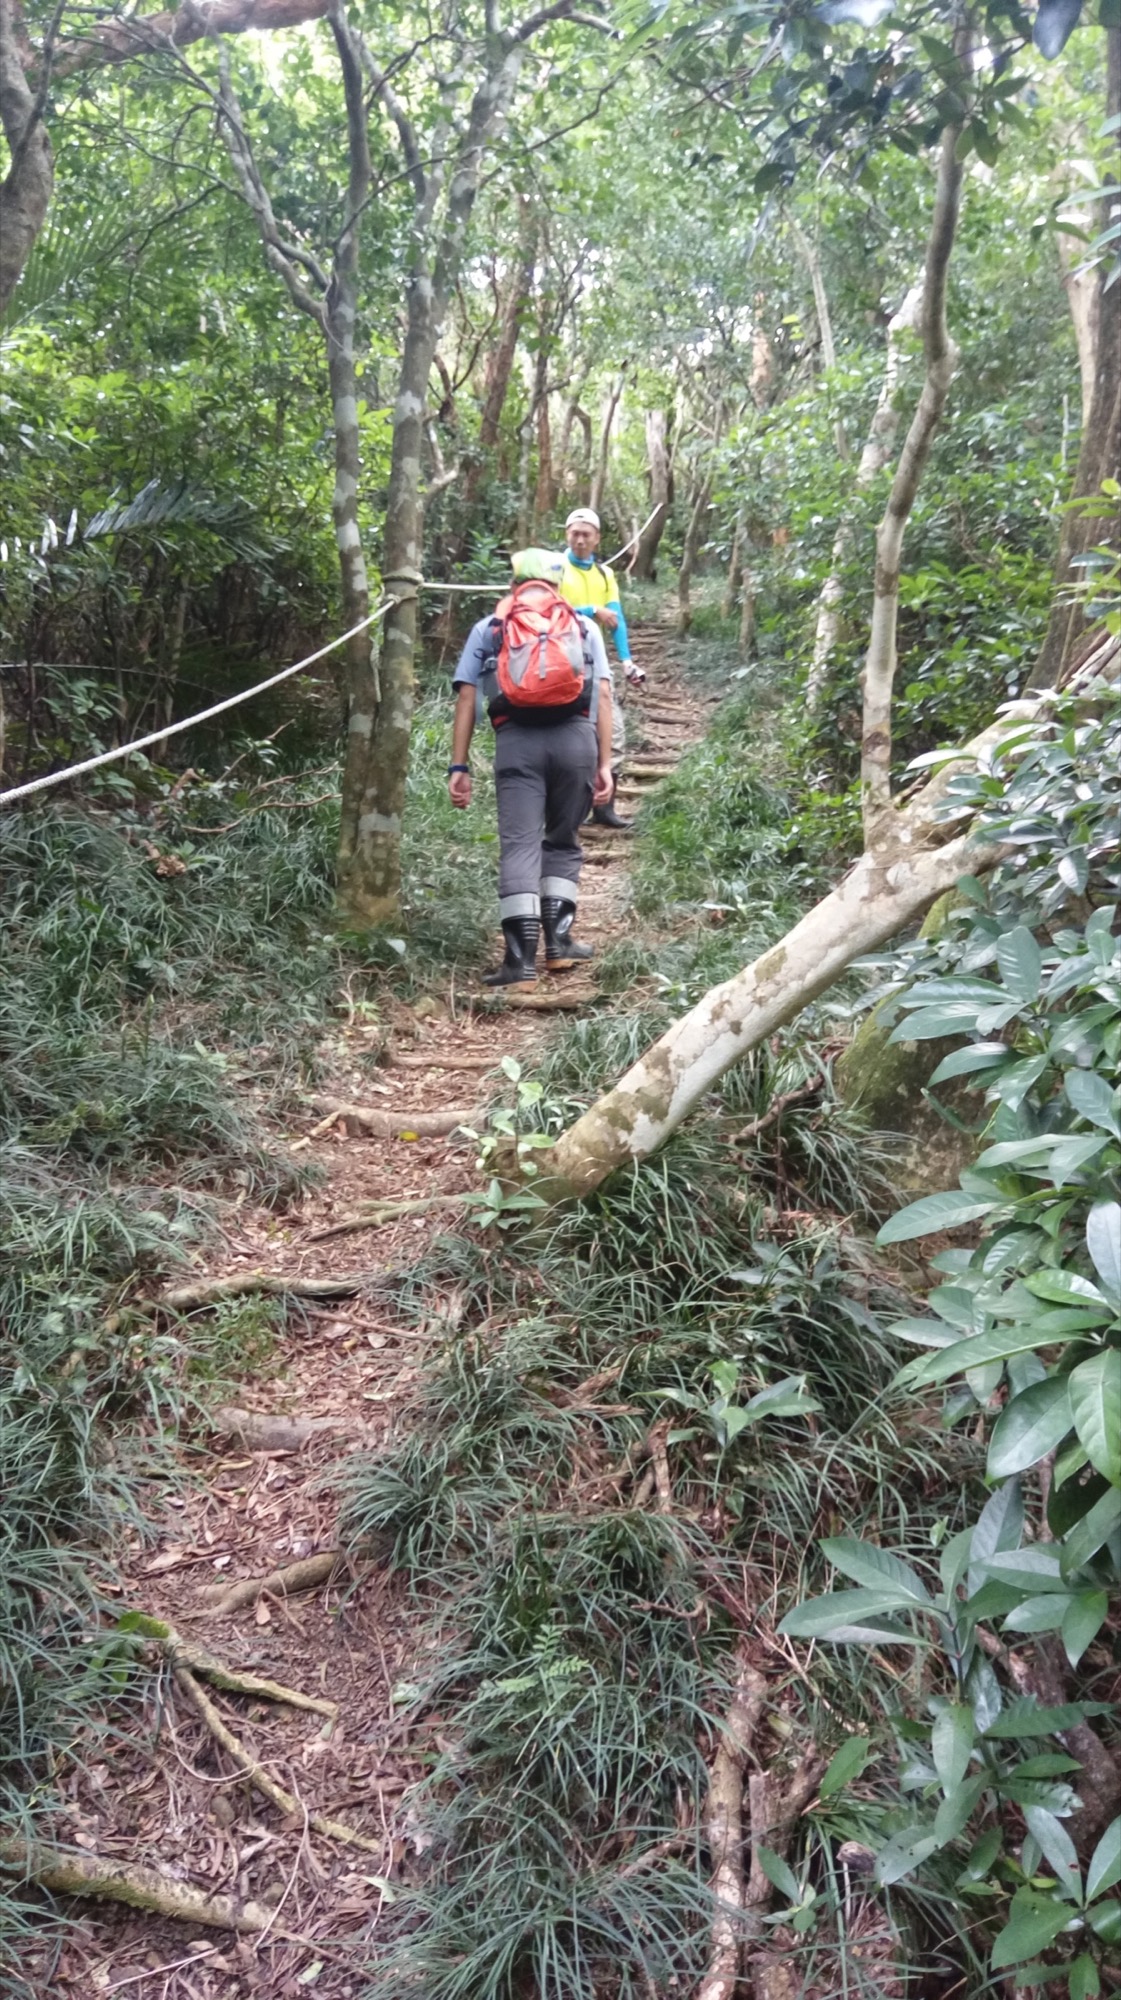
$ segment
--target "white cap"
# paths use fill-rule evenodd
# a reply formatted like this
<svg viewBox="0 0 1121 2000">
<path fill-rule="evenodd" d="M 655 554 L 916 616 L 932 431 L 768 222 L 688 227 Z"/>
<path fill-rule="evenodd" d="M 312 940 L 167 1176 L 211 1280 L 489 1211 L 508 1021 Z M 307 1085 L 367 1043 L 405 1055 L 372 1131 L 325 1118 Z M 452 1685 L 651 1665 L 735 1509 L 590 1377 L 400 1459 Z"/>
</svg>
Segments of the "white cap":
<svg viewBox="0 0 1121 2000">
<path fill-rule="evenodd" d="M 583 526 L 593 528 L 598 534 L 601 526 L 598 514 L 590 508 L 577 508 L 568 515 L 565 524 L 566 531 L 577 526 Z"/>
</svg>

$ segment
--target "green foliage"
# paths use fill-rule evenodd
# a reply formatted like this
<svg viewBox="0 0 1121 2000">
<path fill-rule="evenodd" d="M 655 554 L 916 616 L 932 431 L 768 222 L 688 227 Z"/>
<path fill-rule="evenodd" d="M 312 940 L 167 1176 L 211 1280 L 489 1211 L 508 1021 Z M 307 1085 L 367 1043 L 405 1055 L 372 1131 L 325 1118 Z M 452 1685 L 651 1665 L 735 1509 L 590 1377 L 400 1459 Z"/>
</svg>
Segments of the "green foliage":
<svg viewBox="0 0 1121 2000">
<path fill-rule="evenodd" d="M 928 1807 L 893 1829 L 877 1860 L 881 1882 L 902 1879 L 947 1847 L 966 1862 L 959 1884 L 997 1910 L 1011 1888 L 1007 1919 L 992 1944 L 993 1970 L 1034 1961 L 1068 1938 L 1053 1968 L 1067 1972 L 1070 1993 L 1097 1991 L 1098 1963 L 1114 1942 L 1098 1890 L 1118 1841 L 1117 1823 L 1103 1835 L 1084 1880 L 1064 1821 L 1078 1801 L 1063 1775 L 1076 1761 L 1033 1754 L 1007 1762 L 1003 1744 L 1054 1733 L 1101 1707 L 1090 1701 L 1051 1713 L 1029 1700 L 1009 1705 L 979 1636 L 1057 1633 L 1072 1671 L 1080 1668 L 1104 1623 L 1121 1571 L 1121 1211 L 1114 1196 L 1121 1157 L 1121 1094 L 1114 1087 L 1121 1047 L 1121 989 L 1113 924 L 1117 891 L 1115 831 L 1121 712 L 1113 689 L 1060 699 L 1051 719 L 1023 730 L 986 776 L 950 781 L 947 813 L 979 806 L 982 826 L 1013 849 L 987 885 L 965 882 L 966 899 L 941 936 L 897 954 L 899 1038 L 969 1037 L 938 1066 L 931 1083 L 966 1075 L 990 1106 L 980 1154 L 955 1191 L 927 1197 L 896 1214 L 879 1233 L 885 1245 L 982 1222 L 978 1248 L 939 1250 L 926 1316 L 900 1321 L 895 1332 L 926 1351 L 901 1370 L 898 1384 L 909 1391 L 947 1384 L 944 1424 L 989 1419 L 987 1474 L 994 1491 L 976 1522 L 944 1543 L 937 1593 L 886 1548 L 853 1541 L 823 1543 L 824 1553 L 859 1587 L 801 1604 L 783 1620 L 787 1633 L 865 1645 L 913 1644 L 938 1656 L 949 1687 L 929 1723 L 908 1723 L 907 1739 L 925 1745 L 903 1781 Z M 1054 1466 L 1041 1498 L 1045 1516 L 1029 1535 L 1022 1484 L 1046 1460 Z M 1018 1858 L 1008 1848 L 1005 1800 L 1022 1807 L 1029 1835 Z"/>
</svg>

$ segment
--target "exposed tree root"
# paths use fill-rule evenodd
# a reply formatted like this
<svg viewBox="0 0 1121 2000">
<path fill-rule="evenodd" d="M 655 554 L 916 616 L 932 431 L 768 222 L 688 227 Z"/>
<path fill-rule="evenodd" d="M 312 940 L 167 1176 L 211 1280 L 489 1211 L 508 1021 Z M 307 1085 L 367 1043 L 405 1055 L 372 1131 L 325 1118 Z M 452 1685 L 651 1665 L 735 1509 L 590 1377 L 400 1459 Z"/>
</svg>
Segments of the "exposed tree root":
<svg viewBox="0 0 1121 2000">
<path fill-rule="evenodd" d="M 720 1905 L 713 1922 L 710 1962 L 698 1988 L 697 2000 L 734 2000 L 739 1977 L 745 1931 L 744 1912 L 746 1907 L 743 1852 L 743 1769 L 765 1704 L 767 1679 L 741 1655 L 726 1722 L 713 1760 L 705 1812 L 705 1828 L 713 1865 L 712 1889 Z"/>
<path fill-rule="evenodd" d="M 352 1135 L 362 1133 L 385 1138 L 395 1138 L 410 1134 L 421 1138 L 447 1136 L 463 1125 L 471 1126 L 478 1121 L 478 1110 L 469 1109 L 410 1113 L 388 1111 L 352 1104 L 343 1100 L 317 1095 L 311 1100 L 313 1107 L 341 1120 Z"/>
<path fill-rule="evenodd" d="M 815 1793 L 824 1768 L 824 1760 L 812 1749 L 802 1759 L 793 1773 L 758 1772 L 751 1775 L 748 1788 L 749 1793 L 752 1858 L 745 1900 L 748 1907 L 761 1910 L 766 1908 L 772 1896 L 772 1886 L 760 1866 L 757 1851 L 761 1843 L 785 1859 L 798 1820 Z"/>
<path fill-rule="evenodd" d="M 94 1897 L 121 1902 L 175 1919 L 242 1933 L 263 1933 L 271 1922 L 272 1913 L 260 1904 L 226 1895 L 209 1895 L 157 1869 L 137 1864 L 126 1865 L 90 1854 L 59 1850 L 39 1842 L 7 1838 L 0 1840 L 0 1864 L 20 1871 L 25 1880 L 58 1894 Z"/>
<path fill-rule="evenodd" d="M 569 989 L 537 991 L 523 991 L 514 986 L 505 990 L 504 998 L 507 1005 L 527 1011 L 551 1012 L 576 1011 L 599 997 L 595 991 L 587 988 L 580 990 Z"/>
<path fill-rule="evenodd" d="M 130 1626 L 138 1635 L 156 1641 L 174 1668 L 189 1670 L 192 1674 L 204 1677 L 223 1690 L 272 1701 L 334 1719 L 338 1713 L 338 1704 L 323 1698 L 311 1696 L 259 1676 L 229 1667 L 200 1645 L 184 1638 L 165 1621 L 142 1613 L 132 1613 Z"/>
<path fill-rule="evenodd" d="M 267 1451 L 300 1451 L 316 1436 L 343 1433 L 353 1435 L 362 1428 L 343 1418 L 294 1418 L 245 1410 L 235 1406 L 223 1406 L 212 1413 L 210 1420 L 216 1435 L 234 1439 L 248 1448 Z"/>
<path fill-rule="evenodd" d="M 417 1070 L 438 1069 L 460 1071 L 488 1072 L 497 1068 L 499 1059 L 493 1055 L 443 1054 L 420 1055 L 393 1053 L 390 1066 L 394 1068 L 401 1067 Z"/>
<path fill-rule="evenodd" d="M 294 1276 L 256 1272 L 225 1278 L 204 1280 L 172 1288 L 161 1295 L 155 1304 L 168 1311 L 185 1312 L 231 1299 L 256 1293 L 312 1299 L 327 1299 L 352 1296 L 362 1291 L 368 1281 L 365 1273 L 349 1274 L 335 1278 L 306 1279 Z"/>
<path fill-rule="evenodd" d="M 216 1618 L 228 1615 L 266 1594 L 283 1597 L 315 1588 L 347 1573 L 348 1560 L 339 1550 L 328 1550 L 296 1562 L 260 1578 L 243 1579 L 228 1585 L 205 1586 L 199 1595 L 210 1606 L 209 1615 Z"/>
<path fill-rule="evenodd" d="M 309 1813 L 301 1800 L 286 1791 L 264 1768 L 226 1724 L 218 1709 L 192 1674 L 181 1667 L 176 1672 L 176 1683 L 195 1708 L 216 1740 L 238 1764 L 255 1789 L 287 1817 L 306 1820 L 307 1826 L 325 1836 L 380 1856 L 384 1850 L 384 1842 L 373 1840 L 353 1828 L 316 1813 Z"/>
<path fill-rule="evenodd" d="M 402 1216 L 426 1213 L 441 1207 L 457 1207 L 466 1205 L 473 1199 L 469 1193 L 457 1193 L 413 1198 L 398 1202 L 371 1203 L 368 1208 L 357 1210 L 329 1225 L 308 1235 L 306 1241 L 311 1242 L 323 1241 L 338 1235 L 379 1227 Z"/>
<path fill-rule="evenodd" d="M 808 1080 L 803 1084 L 773 1099 L 767 1111 L 731 1136 L 730 1143 L 738 1145 L 748 1142 L 779 1121 L 787 1108 L 794 1103 L 804 1100 L 818 1093 L 822 1086 L 822 1080 L 819 1076 Z"/>
</svg>

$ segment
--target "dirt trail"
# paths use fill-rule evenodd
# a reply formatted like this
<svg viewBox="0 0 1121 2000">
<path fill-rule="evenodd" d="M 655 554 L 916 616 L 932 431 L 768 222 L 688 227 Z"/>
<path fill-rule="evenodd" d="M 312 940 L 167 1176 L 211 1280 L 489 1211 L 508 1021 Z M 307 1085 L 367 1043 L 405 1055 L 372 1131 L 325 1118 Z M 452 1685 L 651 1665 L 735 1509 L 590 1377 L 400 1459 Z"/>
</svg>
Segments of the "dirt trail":
<svg viewBox="0 0 1121 2000">
<path fill-rule="evenodd" d="M 208 1276 L 244 1280 L 258 1274 L 353 1284 L 351 1295 L 299 1303 L 262 1378 L 241 1385 L 239 1407 L 288 1422 L 288 1431 L 203 1438 L 182 1450 L 185 1478 L 178 1490 L 137 1496 L 157 1535 L 135 1538 L 122 1586 L 121 1605 L 156 1616 L 228 1664 L 339 1704 L 336 1720 L 205 1686 L 227 1727 L 299 1807 L 287 1816 L 253 1789 L 171 1675 L 158 1746 L 150 1747 L 152 1703 L 138 1723 L 137 1749 L 79 1774 L 54 1829 L 58 1842 L 126 1864 L 155 1866 L 209 1894 L 248 1898 L 269 1913 L 267 1933 L 243 1936 L 94 1902 L 74 1906 L 82 1919 L 56 1963 L 29 1967 L 36 1991 L 90 2000 L 123 1992 L 129 2000 L 358 1999 L 363 1990 L 361 1937 L 410 1841 L 400 1797 L 421 1771 L 424 1746 L 394 1718 L 393 1690 L 412 1660 L 410 1613 L 392 1579 L 368 1572 L 353 1589 L 345 1576 L 295 1597 L 263 1593 L 228 1615 L 214 1615 L 214 1591 L 238 1579 L 255 1579 L 333 1548 L 335 1502 L 324 1475 L 348 1450 L 377 1448 L 440 1331 L 398 1326 L 360 1288 L 361 1275 L 407 1267 L 450 1222 L 447 1208 L 399 1218 L 387 1227 L 322 1236 L 363 1202 L 443 1195 L 476 1185 L 473 1146 L 455 1137 L 378 1138 L 331 1123 L 317 1107 L 291 1139 L 324 1169 L 325 1179 L 293 1219 L 248 1211 Z M 502 1056 L 513 1055 L 529 1073 L 558 1016 L 598 1005 L 594 960 L 588 970 L 538 982 L 532 1007 L 513 1005 L 458 977 L 443 994 L 366 1023 L 359 1008 L 340 1035 L 330 1095 L 407 1121 L 440 1111 L 471 1112 L 491 1095 Z M 635 656 L 649 671 L 645 694 L 627 698 L 629 745 L 621 805 L 628 814 L 704 730 L 708 712 L 675 676 L 665 630 L 639 626 L 632 633 Z M 579 934 L 602 950 L 618 937 L 625 907 L 629 836 L 588 829 Z M 344 1822 L 363 1836 L 361 1847 L 315 1832 L 304 1814 Z"/>
</svg>

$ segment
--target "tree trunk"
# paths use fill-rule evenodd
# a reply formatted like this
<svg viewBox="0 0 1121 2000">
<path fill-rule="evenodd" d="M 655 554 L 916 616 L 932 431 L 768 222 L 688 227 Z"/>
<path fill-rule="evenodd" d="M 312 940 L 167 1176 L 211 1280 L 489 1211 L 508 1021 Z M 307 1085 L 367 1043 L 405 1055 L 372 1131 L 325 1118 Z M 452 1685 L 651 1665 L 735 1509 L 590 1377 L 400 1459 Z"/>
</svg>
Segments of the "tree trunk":
<svg viewBox="0 0 1121 2000">
<path fill-rule="evenodd" d="M 408 286 L 407 326 L 393 420 L 390 475 L 383 542 L 382 580 L 397 600 L 385 619 L 379 676 L 373 673 L 351 695 L 338 862 L 338 900 L 348 924 L 361 929 L 390 918 L 397 909 L 400 886 L 400 840 L 415 689 L 414 653 L 417 624 L 416 583 L 420 573 L 420 478 L 426 390 L 439 332 L 434 287 L 425 267 L 419 267 Z"/>
<path fill-rule="evenodd" d="M 667 443 L 667 418 L 663 408 L 646 412 L 645 425 L 648 489 L 651 509 L 661 508 L 641 533 L 630 567 L 630 575 L 637 580 L 652 579 L 657 552 L 668 518 L 670 499 L 670 473 Z"/>
<path fill-rule="evenodd" d="M 749 658 L 754 650 L 755 622 L 755 592 L 754 579 L 751 571 L 745 567 L 742 582 L 741 609 L 738 642 L 740 654 L 745 658 Z"/>
<path fill-rule="evenodd" d="M 2 319 L 46 219 L 53 188 L 53 155 L 42 114 L 43 105 L 28 83 L 18 45 L 15 0 L 0 0 L 0 122 L 10 153 L 8 173 L 0 186 L 0 315 Z"/>
<path fill-rule="evenodd" d="M 708 477 L 702 481 L 691 509 L 683 548 L 682 560 L 678 574 L 678 605 L 676 629 L 682 635 L 688 632 L 692 621 L 690 597 L 692 580 L 701 543 L 704 526 L 711 500 L 712 480 Z"/>
<path fill-rule="evenodd" d="M 743 579 L 743 549 L 745 538 L 745 528 L 742 520 L 737 520 L 734 533 L 721 609 L 722 620 L 729 621 L 734 615 Z"/>
<path fill-rule="evenodd" d="M 1111 260 L 1105 253 L 1097 267 L 1098 335 L 1090 409 L 1084 425 L 1071 499 L 1087 499 L 1099 493 L 1104 480 L 1121 477 L 1121 316 L 1116 295 L 1106 296 Z M 1086 580 L 1078 560 L 1109 537 L 1115 521 L 1115 503 L 1103 500 L 1101 514 L 1066 513 L 1063 519 L 1055 576 L 1055 590 L 1047 632 L 1027 685 L 1031 689 L 1058 686 L 1087 625 L 1082 601 L 1067 601 L 1071 587 Z M 1107 29 L 1107 120 L 1121 116 L 1121 28 Z M 1105 196 L 1102 203 L 1101 230 L 1117 220 L 1116 196 Z"/>
<path fill-rule="evenodd" d="M 553 478 L 548 380 L 550 353 L 550 333 L 547 300 L 542 297 L 537 324 L 537 346 L 534 375 L 534 400 L 536 419 L 537 475 L 532 514 L 532 522 L 534 534 L 552 510 L 555 501 Z"/>
<path fill-rule="evenodd" d="M 901 360 L 898 336 L 917 327 L 923 296 L 922 281 L 913 286 L 888 324 L 884 373 L 878 400 L 854 479 L 854 497 L 867 490 L 892 457 L 899 416 L 896 399 Z M 819 596 L 812 660 L 806 688 L 806 703 L 811 713 L 819 706 L 827 679 L 830 659 L 837 642 L 843 593 L 843 571 L 851 552 L 855 529 L 851 513 L 844 514 L 838 526 L 831 555 L 830 570 Z"/>
<path fill-rule="evenodd" d="M 625 382 L 625 371 L 618 376 L 605 403 L 599 443 L 599 450 L 588 503 L 595 512 L 600 509 L 606 484 L 612 429 Z"/>
<path fill-rule="evenodd" d="M 480 420 L 479 454 L 492 452 L 497 442 L 524 314 L 532 292 L 536 246 L 536 224 L 531 201 L 523 195 L 519 202 L 518 256 L 510 275 L 498 341 L 487 368 L 485 397 Z M 481 457 L 469 466 L 464 484 L 464 503 L 470 506 L 475 500 L 485 467 Z"/>
<path fill-rule="evenodd" d="M 949 125 L 943 131 L 923 284 L 922 326 L 926 377 L 900 456 L 884 515 L 877 531 L 873 618 L 864 672 L 861 760 L 861 782 L 865 846 L 872 850 L 888 835 L 891 821 L 891 705 L 895 671 L 900 566 L 904 533 L 953 375 L 957 354 L 946 324 L 946 283 L 957 223 L 963 169 L 955 154 L 961 128 Z"/>
</svg>

